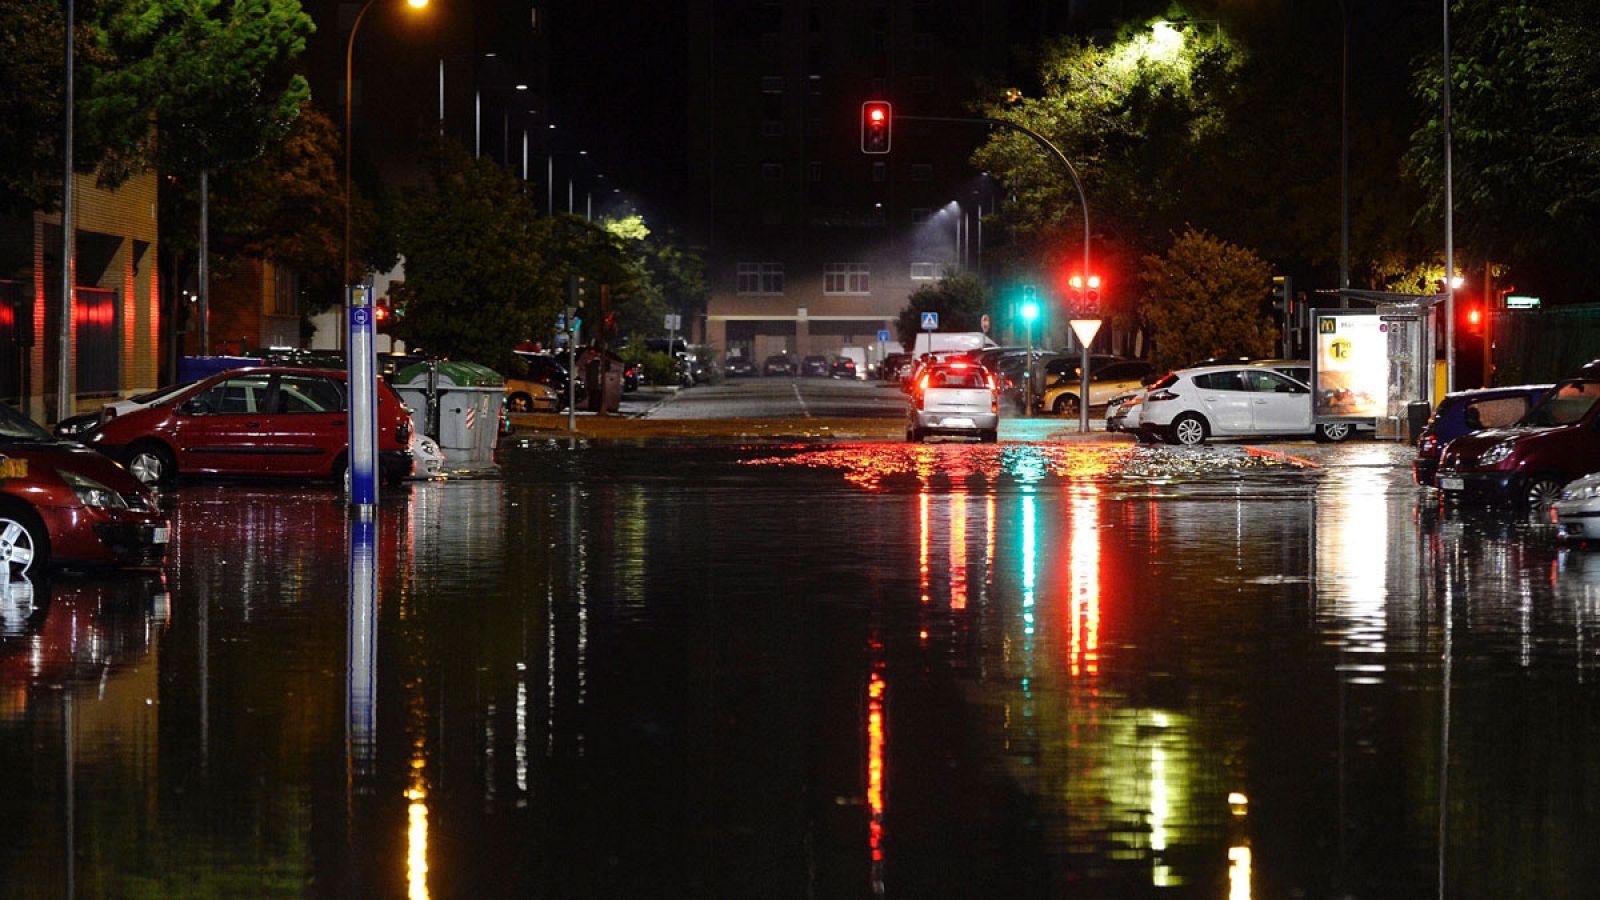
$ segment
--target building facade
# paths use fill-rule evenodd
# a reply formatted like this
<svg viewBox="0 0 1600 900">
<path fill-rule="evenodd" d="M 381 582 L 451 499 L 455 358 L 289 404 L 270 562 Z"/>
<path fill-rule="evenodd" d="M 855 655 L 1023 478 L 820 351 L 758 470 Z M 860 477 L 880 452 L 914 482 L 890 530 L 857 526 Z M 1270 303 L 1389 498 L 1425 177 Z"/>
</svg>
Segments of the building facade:
<svg viewBox="0 0 1600 900">
<path fill-rule="evenodd" d="M 157 386 L 162 322 L 157 264 L 157 176 L 144 172 L 113 191 L 97 186 L 92 175 L 75 177 L 72 197 L 75 231 L 72 257 L 73 291 L 67 372 L 73 412 L 93 410 L 103 401 Z M 0 397 L 40 422 L 54 422 L 58 389 L 63 251 L 61 215 L 36 213 L 30 216 L 0 221 L 0 371 Z"/>
</svg>

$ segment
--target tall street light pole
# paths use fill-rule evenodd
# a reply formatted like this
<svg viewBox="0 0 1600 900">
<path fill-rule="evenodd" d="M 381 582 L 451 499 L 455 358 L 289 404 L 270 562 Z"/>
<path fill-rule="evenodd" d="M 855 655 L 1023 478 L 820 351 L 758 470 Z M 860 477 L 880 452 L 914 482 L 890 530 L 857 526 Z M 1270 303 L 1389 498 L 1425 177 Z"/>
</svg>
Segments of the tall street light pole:
<svg viewBox="0 0 1600 900">
<path fill-rule="evenodd" d="M 353 136 L 352 131 L 352 103 L 353 49 L 357 33 L 365 15 L 377 0 L 366 0 L 355 17 L 348 36 L 345 60 L 344 106 L 344 210 L 343 263 L 341 274 L 341 284 L 347 287 L 350 276 L 351 214 L 352 184 L 351 177 Z M 428 0 L 406 0 L 412 9 L 421 9 L 427 6 Z M 343 304 L 348 306 L 349 300 L 347 289 Z"/>
<path fill-rule="evenodd" d="M 1450 0 L 1443 0 L 1443 56 L 1442 121 L 1444 136 L 1444 177 L 1445 243 L 1445 320 L 1446 370 L 1445 389 L 1447 393 L 1455 389 L 1455 316 L 1454 311 L 1455 279 L 1453 233 L 1452 115 L 1451 106 L 1450 19 Z"/>
<path fill-rule="evenodd" d="M 74 1 L 65 0 L 65 66 L 63 140 L 64 156 L 64 184 L 62 214 L 62 257 L 61 314 L 58 339 L 56 422 L 61 421 L 71 416 L 72 397 L 70 375 L 74 269 L 73 172 L 74 66 Z"/>
</svg>

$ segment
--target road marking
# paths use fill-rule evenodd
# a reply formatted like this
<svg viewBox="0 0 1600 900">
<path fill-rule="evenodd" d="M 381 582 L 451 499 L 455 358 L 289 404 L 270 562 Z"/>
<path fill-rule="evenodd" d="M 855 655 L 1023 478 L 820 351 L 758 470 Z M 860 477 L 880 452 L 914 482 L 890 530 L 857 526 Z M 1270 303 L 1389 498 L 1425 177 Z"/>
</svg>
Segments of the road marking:
<svg viewBox="0 0 1600 900">
<path fill-rule="evenodd" d="M 800 406 L 803 415 L 807 418 L 811 418 L 812 416 L 796 383 L 791 383 L 792 389 Z"/>
</svg>

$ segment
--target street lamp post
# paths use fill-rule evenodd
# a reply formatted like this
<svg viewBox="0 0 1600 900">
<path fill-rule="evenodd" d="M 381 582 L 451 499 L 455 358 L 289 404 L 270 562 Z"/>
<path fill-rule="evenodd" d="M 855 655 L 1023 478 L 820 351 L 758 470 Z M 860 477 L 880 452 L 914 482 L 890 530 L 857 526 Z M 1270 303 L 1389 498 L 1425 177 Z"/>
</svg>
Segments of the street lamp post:
<svg viewBox="0 0 1600 900">
<path fill-rule="evenodd" d="M 370 288 L 363 286 L 359 299 L 349 283 L 352 182 L 352 109 L 353 47 L 362 20 L 376 0 L 366 0 L 355 17 L 348 36 L 345 61 L 344 148 L 345 153 L 343 258 L 341 276 L 345 322 L 340 335 L 346 358 L 347 384 L 350 392 L 347 439 L 347 468 L 351 503 L 362 518 L 371 517 L 376 507 L 378 481 L 376 427 L 376 363 L 375 359 L 373 301 Z M 406 0 L 413 9 L 424 8 L 429 0 Z"/>
<path fill-rule="evenodd" d="M 365 15 L 377 0 L 366 0 L 356 15 L 348 35 L 345 60 L 344 99 L 344 206 L 343 265 L 341 273 L 341 284 L 348 284 L 350 268 L 350 247 L 352 186 L 351 177 L 353 136 L 352 131 L 352 109 L 353 50 L 356 36 Z M 407 0 L 407 4 L 415 10 L 427 7 L 428 0 Z M 345 305 L 349 302 L 348 293 L 344 299 Z"/>
</svg>

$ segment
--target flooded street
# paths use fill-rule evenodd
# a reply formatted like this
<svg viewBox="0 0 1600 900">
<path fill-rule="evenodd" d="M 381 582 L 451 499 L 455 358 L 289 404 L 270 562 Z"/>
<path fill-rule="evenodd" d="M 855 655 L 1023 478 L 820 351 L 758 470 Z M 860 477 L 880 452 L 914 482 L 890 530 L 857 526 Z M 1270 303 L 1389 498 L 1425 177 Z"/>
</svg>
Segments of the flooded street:
<svg viewBox="0 0 1600 900">
<path fill-rule="evenodd" d="M 549 440 L 506 450 L 494 477 L 417 483 L 385 493 L 371 534 L 349 524 L 342 498 L 328 488 L 195 483 L 171 492 L 174 550 L 164 575 L 63 576 L 10 591 L 0 618 L 0 813 L 11 826 L 0 852 L 0 893 L 6 896 L 629 897 L 1546 897 L 1583 895 L 1600 874 L 1585 837 L 1599 809 L 1600 556 L 1561 546 L 1553 529 L 1500 512 L 1445 511 L 1410 483 L 1410 449 L 1381 443 L 1183 450 L 1112 443 L 566 446 Z"/>
</svg>

